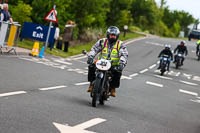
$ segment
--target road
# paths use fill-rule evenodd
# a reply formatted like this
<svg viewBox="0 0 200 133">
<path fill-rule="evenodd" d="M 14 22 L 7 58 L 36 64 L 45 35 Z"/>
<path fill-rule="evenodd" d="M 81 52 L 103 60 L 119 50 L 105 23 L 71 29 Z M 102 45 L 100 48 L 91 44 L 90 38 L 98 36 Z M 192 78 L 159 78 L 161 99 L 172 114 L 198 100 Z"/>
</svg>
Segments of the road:
<svg viewBox="0 0 200 133">
<path fill-rule="evenodd" d="M 89 84 L 87 81 L 87 70 L 86 57 L 82 55 L 74 56 L 66 59 L 50 56 L 48 56 L 42 59 L 26 56 L 0 55 L 0 72 L 1 76 L 0 85 L 0 129 L 1 133 L 95 133 L 93 132 L 102 133 L 200 133 L 200 71 L 199 67 L 200 65 L 195 56 L 195 42 L 187 42 L 189 53 L 182 67 L 177 70 L 172 62 L 170 69 L 171 71 L 161 77 L 157 69 L 157 65 L 159 60 L 157 57 L 159 53 L 163 48 L 163 44 L 171 44 L 173 50 L 181 40 L 153 37 L 149 37 L 127 42 L 129 54 L 128 64 L 125 69 L 122 76 L 120 89 L 117 89 L 117 98 L 112 98 L 103 106 L 99 106 L 96 108 L 91 107 L 91 99 L 89 93 L 86 92 Z"/>
</svg>

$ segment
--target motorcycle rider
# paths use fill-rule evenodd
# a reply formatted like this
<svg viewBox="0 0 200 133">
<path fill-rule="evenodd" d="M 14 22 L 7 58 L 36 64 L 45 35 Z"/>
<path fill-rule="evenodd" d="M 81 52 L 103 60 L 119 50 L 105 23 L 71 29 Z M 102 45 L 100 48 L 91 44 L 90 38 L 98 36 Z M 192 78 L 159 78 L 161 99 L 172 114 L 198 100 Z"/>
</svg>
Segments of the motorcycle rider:
<svg viewBox="0 0 200 133">
<path fill-rule="evenodd" d="M 168 64 L 167 67 L 167 71 L 169 71 L 170 63 L 172 59 L 173 61 L 173 54 L 170 49 L 171 47 L 171 45 L 166 44 L 165 43 L 164 48 L 160 53 L 158 57 L 159 59 L 160 57 L 160 63 L 158 69 L 162 68 L 161 67 L 161 64 L 163 60 L 163 56 L 164 56 L 168 57 L 167 64 Z"/>
<path fill-rule="evenodd" d="M 112 81 L 111 79 L 110 86 L 111 96 L 115 97 L 116 95 L 116 88 L 119 88 L 120 84 L 120 79 L 122 74 L 122 70 L 123 70 L 127 63 L 128 56 L 128 52 L 126 46 L 122 41 L 118 40 L 120 33 L 119 29 L 115 26 L 110 26 L 107 30 L 106 34 L 106 38 L 103 38 L 97 41 L 95 45 L 91 48 L 91 50 L 88 54 L 88 58 L 87 63 L 90 64 L 88 68 L 88 80 L 90 83 L 90 87 L 89 85 L 88 91 L 89 93 L 93 89 L 93 85 L 92 83 L 95 79 L 95 66 L 93 63 L 94 58 L 98 58 L 98 59 L 102 58 L 107 59 L 105 58 L 110 57 L 112 61 L 112 65 L 111 70 L 113 76 L 112 77 Z M 113 66 L 117 66 L 118 69 L 113 69 L 112 70 Z"/>
<path fill-rule="evenodd" d="M 179 54 L 180 53 L 184 55 L 184 53 L 186 57 L 188 53 L 187 46 L 185 46 L 186 42 L 183 40 L 182 40 L 179 45 L 175 48 L 174 53 L 175 54 L 177 50 L 177 53 L 175 56 L 174 54 L 174 60 L 175 58 L 174 63 L 175 63 L 177 59 L 177 55 L 178 54 Z M 184 57 L 183 58 L 181 62 L 181 65 L 183 65 Z"/>
<path fill-rule="evenodd" d="M 198 57 L 198 53 L 200 49 L 200 40 L 198 40 L 196 44 L 197 44 L 196 49 L 196 54 Z"/>
</svg>

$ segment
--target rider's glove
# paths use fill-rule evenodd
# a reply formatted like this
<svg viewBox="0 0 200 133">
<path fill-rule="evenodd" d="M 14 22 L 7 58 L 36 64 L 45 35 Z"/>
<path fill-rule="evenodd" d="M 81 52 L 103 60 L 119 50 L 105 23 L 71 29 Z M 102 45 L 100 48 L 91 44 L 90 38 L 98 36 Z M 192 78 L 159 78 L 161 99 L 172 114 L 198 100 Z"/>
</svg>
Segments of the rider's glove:
<svg viewBox="0 0 200 133">
<path fill-rule="evenodd" d="M 125 65 L 126 64 L 120 63 L 120 65 L 118 67 L 118 71 L 122 71 L 124 69 Z"/>
<path fill-rule="evenodd" d="M 92 64 L 93 62 L 93 58 L 92 57 L 88 57 L 87 64 Z"/>
</svg>

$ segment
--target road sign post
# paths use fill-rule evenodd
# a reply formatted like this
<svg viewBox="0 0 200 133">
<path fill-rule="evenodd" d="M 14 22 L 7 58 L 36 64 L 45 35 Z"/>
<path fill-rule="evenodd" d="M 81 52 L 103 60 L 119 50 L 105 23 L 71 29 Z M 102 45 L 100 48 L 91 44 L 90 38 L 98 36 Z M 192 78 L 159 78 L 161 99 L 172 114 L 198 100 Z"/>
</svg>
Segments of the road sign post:
<svg viewBox="0 0 200 133">
<path fill-rule="evenodd" d="M 55 11 L 56 5 L 54 5 L 53 8 L 45 18 L 45 20 L 50 21 L 48 32 L 45 44 L 45 50 L 47 47 L 48 42 L 51 29 L 52 23 L 53 22 L 57 22 L 56 13 Z"/>
</svg>

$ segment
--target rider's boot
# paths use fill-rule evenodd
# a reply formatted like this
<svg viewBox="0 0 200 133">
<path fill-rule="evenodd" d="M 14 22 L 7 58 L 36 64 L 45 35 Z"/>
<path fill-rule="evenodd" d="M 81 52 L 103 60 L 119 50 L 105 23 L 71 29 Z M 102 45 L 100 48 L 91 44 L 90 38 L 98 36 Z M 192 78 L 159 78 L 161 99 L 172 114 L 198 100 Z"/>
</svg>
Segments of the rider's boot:
<svg viewBox="0 0 200 133">
<path fill-rule="evenodd" d="M 111 91 L 111 96 L 116 97 L 116 88 L 112 88 Z"/>
<path fill-rule="evenodd" d="M 91 81 L 87 92 L 91 92 L 94 86 L 93 85 Z"/>
</svg>

